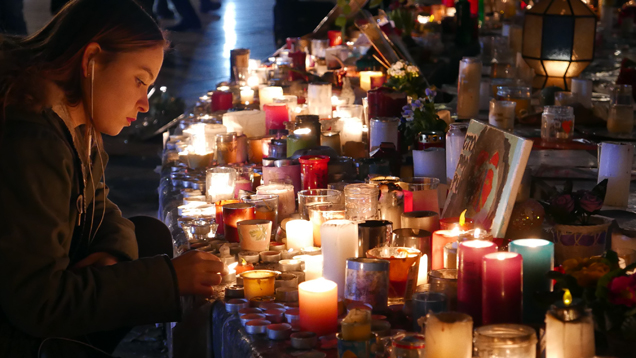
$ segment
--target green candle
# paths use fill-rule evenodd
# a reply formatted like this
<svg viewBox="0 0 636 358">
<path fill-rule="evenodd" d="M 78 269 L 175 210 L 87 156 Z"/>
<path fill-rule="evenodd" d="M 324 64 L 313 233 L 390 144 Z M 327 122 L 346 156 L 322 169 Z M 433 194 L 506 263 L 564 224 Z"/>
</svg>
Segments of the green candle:
<svg viewBox="0 0 636 358">
<path fill-rule="evenodd" d="M 294 131 L 295 132 L 287 137 L 287 157 L 291 157 L 297 151 L 303 149 L 308 149 L 313 148 L 319 146 L 315 136 L 310 128 L 301 128 Z"/>
</svg>

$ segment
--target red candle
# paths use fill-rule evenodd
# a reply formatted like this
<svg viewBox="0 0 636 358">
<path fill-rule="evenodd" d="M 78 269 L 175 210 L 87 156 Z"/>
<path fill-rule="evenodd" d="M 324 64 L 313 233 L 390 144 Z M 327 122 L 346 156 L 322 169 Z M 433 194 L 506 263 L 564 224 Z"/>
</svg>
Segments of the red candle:
<svg viewBox="0 0 636 358">
<path fill-rule="evenodd" d="M 406 93 L 396 91 L 386 87 L 381 87 L 379 88 L 370 90 L 367 92 L 368 104 L 369 118 L 386 117 L 401 117 L 402 109 L 407 103 L 407 97 Z"/>
<path fill-rule="evenodd" d="M 405 213 L 414 211 L 413 210 L 413 205 L 414 207 L 413 198 L 413 192 L 411 191 L 405 190 L 403 191 L 404 195 L 404 211 Z"/>
<path fill-rule="evenodd" d="M 330 47 L 337 46 L 342 44 L 342 36 L 341 31 L 334 30 L 330 30 L 329 32 L 328 30 L 329 45 Z"/>
<path fill-rule="evenodd" d="M 233 96 L 231 92 L 225 91 L 213 91 L 211 99 L 211 108 L 212 112 L 220 111 L 224 111 L 228 110 L 232 108 Z"/>
<path fill-rule="evenodd" d="M 241 201 L 239 200 L 230 199 L 228 200 L 222 200 L 215 203 L 216 215 L 216 222 L 218 225 L 217 230 L 217 234 L 219 234 L 223 235 L 225 231 L 224 230 L 223 209 L 223 205 L 235 203 L 239 203 Z"/>
<path fill-rule="evenodd" d="M 458 311 L 471 315 L 476 325 L 481 325 L 481 308 L 482 286 L 482 262 L 484 255 L 497 252 L 495 244 L 489 241 L 477 240 L 471 240 L 459 244 L 458 251 L 458 259 L 457 304 Z"/>
<path fill-rule="evenodd" d="M 370 76 L 370 85 L 371 89 L 382 87 L 386 81 L 386 76 L 384 75 L 373 75 L 375 76 Z"/>
<path fill-rule="evenodd" d="M 223 206 L 223 216 L 225 236 L 226 240 L 230 242 L 240 242 L 239 238 L 237 224 L 239 221 L 255 219 L 255 208 L 254 204 L 246 203 L 235 203 L 233 204 L 227 204 Z"/>
<path fill-rule="evenodd" d="M 482 262 L 483 266 L 482 279 L 482 325 L 488 325 L 502 323 L 521 323 L 522 317 L 522 258 L 520 254 L 509 252 L 498 252 L 485 255 Z"/>
<path fill-rule="evenodd" d="M 306 70 L 306 53 L 301 51 L 296 51 L 298 52 L 293 52 L 288 55 L 292 61 L 292 66 L 294 70 L 305 72 Z M 304 75 L 295 71 L 290 71 L 290 79 L 291 81 L 303 79 Z"/>
<path fill-rule="evenodd" d="M 454 217 L 452 218 L 448 218 L 440 219 L 440 226 L 441 230 L 451 230 L 456 227 L 463 231 L 471 230 L 474 229 L 474 220 L 466 217 L 464 225 L 459 225 L 459 217 Z"/>
<path fill-rule="evenodd" d="M 285 122 L 289 122 L 289 115 L 287 105 L 283 103 L 272 103 L 268 104 L 263 104 L 263 110 L 265 111 L 266 129 L 268 134 L 272 129 L 277 130 L 285 129 Z"/>
<path fill-rule="evenodd" d="M 433 232 L 432 241 L 432 245 L 431 270 L 436 270 L 444 268 L 443 258 L 444 252 L 444 246 L 448 243 L 454 242 L 458 240 L 461 232 L 458 228 L 453 230 L 440 230 Z"/>
<path fill-rule="evenodd" d="M 303 156 L 298 159 L 301 165 L 301 178 L 303 190 L 318 189 L 327 189 L 328 173 L 328 163 L 330 158 L 327 156 Z"/>
</svg>

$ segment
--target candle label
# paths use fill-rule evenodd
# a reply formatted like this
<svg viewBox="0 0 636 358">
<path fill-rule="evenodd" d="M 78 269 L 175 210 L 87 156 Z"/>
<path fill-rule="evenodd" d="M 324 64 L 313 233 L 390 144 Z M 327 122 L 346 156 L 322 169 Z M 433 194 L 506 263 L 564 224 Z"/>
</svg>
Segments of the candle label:
<svg viewBox="0 0 636 358">
<path fill-rule="evenodd" d="M 357 301 L 369 304 L 376 310 L 382 310 L 387 307 L 388 297 L 389 275 L 388 271 L 364 271 L 351 269 L 347 269 L 345 288 L 345 299 L 348 301 Z"/>
</svg>

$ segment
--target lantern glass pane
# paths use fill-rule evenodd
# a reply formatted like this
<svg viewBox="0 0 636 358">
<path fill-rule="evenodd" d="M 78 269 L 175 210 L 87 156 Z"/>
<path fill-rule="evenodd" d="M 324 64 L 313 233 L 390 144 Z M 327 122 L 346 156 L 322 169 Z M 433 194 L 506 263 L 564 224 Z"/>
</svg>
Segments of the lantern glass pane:
<svg viewBox="0 0 636 358">
<path fill-rule="evenodd" d="M 560 16 L 568 15 L 572 15 L 572 13 L 568 0 L 553 0 L 552 3 L 548 9 L 546 13 L 546 14 L 551 15 L 562 15 Z"/>
<path fill-rule="evenodd" d="M 566 74 L 567 77 L 575 77 L 579 75 L 589 64 L 590 62 L 585 61 L 587 62 L 572 62 Z"/>
<path fill-rule="evenodd" d="M 573 12 L 575 16 L 594 16 L 594 14 L 588 6 L 581 1 L 579 0 L 571 0 L 570 2 Z"/>
<path fill-rule="evenodd" d="M 548 0 L 543 0 L 545 1 L 540 1 L 534 5 L 534 7 L 525 14 L 532 13 L 543 14 L 547 9 L 550 4 L 550 1 Z"/>
<path fill-rule="evenodd" d="M 532 68 L 535 70 L 536 75 L 542 76 L 546 76 L 546 74 L 540 60 L 526 59 L 525 58 L 526 63 Z"/>
<path fill-rule="evenodd" d="M 595 28 L 596 18 L 577 18 L 575 22 L 575 35 L 572 56 L 572 60 L 589 60 L 593 59 L 594 53 Z"/>
<path fill-rule="evenodd" d="M 573 42 L 574 28 L 574 22 L 575 18 L 571 17 L 557 16 L 545 16 L 545 20 L 543 23 L 542 53 L 541 58 L 549 60 L 562 60 L 569 61 L 571 58 L 571 54 Z"/>
<path fill-rule="evenodd" d="M 564 77 L 570 63 L 569 61 L 554 61 L 544 60 L 543 63 L 545 67 L 546 71 L 546 75 L 552 77 Z"/>
<path fill-rule="evenodd" d="M 541 45 L 543 22 L 543 17 L 535 15 L 527 14 L 525 18 L 524 28 L 523 35 L 522 52 L 524 56 L 537 58 L 541 58 Z"/>
</svg>

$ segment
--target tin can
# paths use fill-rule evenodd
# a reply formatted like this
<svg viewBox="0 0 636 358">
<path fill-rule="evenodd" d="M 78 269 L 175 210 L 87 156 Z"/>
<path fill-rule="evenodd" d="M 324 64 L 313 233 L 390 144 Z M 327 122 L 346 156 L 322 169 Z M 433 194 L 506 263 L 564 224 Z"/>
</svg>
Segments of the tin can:
<svg viewBox="0 0 636 358">
<path fill-rule="evenodd" d="M 391 354 L 391 358 L 425 358 L 425 336 L 418 334 L 409 334 L 407 335 L 397 337 L 399 338 L 394 339 L 392 344 L 393 348 Z"/>
<path fill-rule="evenodd" d="M 349 302 L 354 301 L 370 304 L 375 311 L 383 311 L 387 309 L 389 284 L 389 268 L 390 264 L 387 260 L 363 258 L 351 258 L 347 260 L 347 265 L 345 281 L 345 300 Z"/>
</svg>

